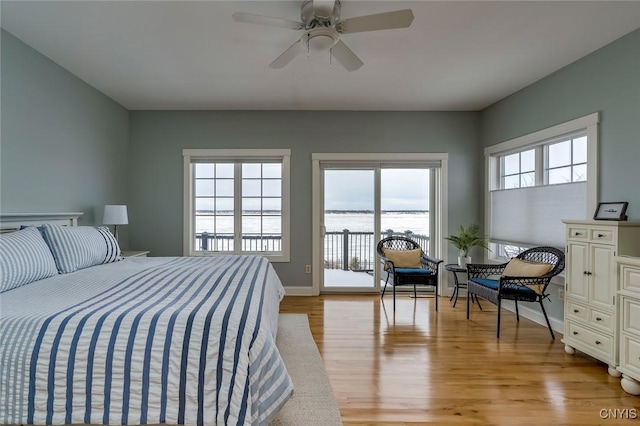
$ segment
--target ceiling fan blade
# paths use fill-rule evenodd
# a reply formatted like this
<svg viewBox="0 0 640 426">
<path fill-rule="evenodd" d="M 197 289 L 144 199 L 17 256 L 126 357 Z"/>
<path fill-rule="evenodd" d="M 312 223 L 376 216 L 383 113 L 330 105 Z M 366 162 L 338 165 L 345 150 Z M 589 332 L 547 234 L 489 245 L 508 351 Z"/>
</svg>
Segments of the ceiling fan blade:
<svg viewBox="0 0 640 426">
<path fill-rule="evenodd" d="M 348 71 L 354 71 L 362 67 L 363 63 L 346 45 L 345 43 L 340 40 L 331 48 L 331 55 Z"/>
<path fill-rule="evenodd" d="M 302 23 L 285 19 L 271 17 L 240 12 L 236 12 L 231 17 L 237 22 L 255 24 L 277 27 L 288 28 L 288 29 L 299 30 L 304 28 L 304 25 Z"/>
<path fill-rule="evenodd" d="M 292 60 L 302 51 L 303 44 L 301 40 L 298 40 L 286 50 L 268 66 L 275 69 L 280 69 L 287 65 Z"/>
<path fill-rule="evenodd" d="M 346 19 L 337 23 L 336 28 L 339 33 L 353 33 L 409 27 L 414 20 L 414 16 L 411 9 L 405 9 L 396 11 L 357 17 Z"/>
<path fill-rule="evenodd" d="M 321 20 L 329 20 L 332 16 L 335 4 L 335 0 L 313 0 L 313 5 L 314 13 L 317 18 Z"/>
</svg>

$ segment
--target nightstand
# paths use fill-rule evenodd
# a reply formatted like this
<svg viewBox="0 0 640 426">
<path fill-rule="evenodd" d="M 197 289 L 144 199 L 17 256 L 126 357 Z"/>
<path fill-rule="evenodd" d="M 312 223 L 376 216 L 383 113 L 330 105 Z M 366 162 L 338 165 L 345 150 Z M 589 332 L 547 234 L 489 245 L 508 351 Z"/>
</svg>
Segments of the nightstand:
<svg viewBox="0 0 640 426">
<path fill-rule="evenodd" d="M 124 258 L 135 257 L 147 257 L 147 255 L 151 252 L 147 251 L 122 251 L 120 255 Z"/>
</svg>

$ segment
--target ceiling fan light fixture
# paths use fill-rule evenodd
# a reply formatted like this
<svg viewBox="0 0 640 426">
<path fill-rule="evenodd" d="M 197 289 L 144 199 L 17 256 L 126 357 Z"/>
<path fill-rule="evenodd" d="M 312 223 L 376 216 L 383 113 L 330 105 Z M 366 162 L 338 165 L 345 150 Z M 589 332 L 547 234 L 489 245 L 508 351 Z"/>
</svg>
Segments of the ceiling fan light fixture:
<svg viewBox="0 0 640 426">
<path fill-rule="evenodd" d="M 269 67 L 276 69 L 283 68 L 305 49 L 309 57 L 312 51 L 316 54 L 329 50 L 330 62 L 334 58 L 348 71 L 354 71 L 362 67 L 363 63 L 358 57 L 341 39 L 341 35 L 347 34 L 409 27 L 415 18 L 411 9 L 406 9 L 354 17 L 346 19 L 340 19 L 341 9 L 341 0 L 303 0 L 301 8 L 301 22 L 241 12 L 236 12 L 232 16 L 235 21 L 304 31 L 301 37 L 272 62 Z"/>
<path fill-rule="evenodd" d="M 308 45 L 309 51 L 314 52 L 320 52 L 325 51 L 331 48 L 335 44 L 335 40 L 328 36 L 324 35 L 319 35 L 308 39 Z"/>
<path fill-rule="evenodd" d="M 339 41 L 339 35 L 333 28 L 316 28 L 308 32 L 304 38 L 308 52 L 320 52 L 329 50 Z"/>
</svg>

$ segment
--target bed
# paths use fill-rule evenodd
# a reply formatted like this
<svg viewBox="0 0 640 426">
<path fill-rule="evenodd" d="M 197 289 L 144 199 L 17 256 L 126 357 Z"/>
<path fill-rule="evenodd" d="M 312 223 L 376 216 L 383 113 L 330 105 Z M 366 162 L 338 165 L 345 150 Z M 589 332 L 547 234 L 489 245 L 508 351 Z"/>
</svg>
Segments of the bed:
<svg viewBox="0 0 640 426">
<path fill-rule="evenodd" d="M 279 303 L 284 294 L 284 289 L 271 265 L 265 258 L 256 256 L 234 256 L 163 258 L 128 258 L 62 273 L 51 242 L 44 238 L 54 254 L 59 273 L 3 292 L 0 296 L 1 321 L 0 336 L 0 424 L 175 424 L 198 425 L 266 425 L 292 395 L 292 383 L 275 344 Z"/>
</svg>

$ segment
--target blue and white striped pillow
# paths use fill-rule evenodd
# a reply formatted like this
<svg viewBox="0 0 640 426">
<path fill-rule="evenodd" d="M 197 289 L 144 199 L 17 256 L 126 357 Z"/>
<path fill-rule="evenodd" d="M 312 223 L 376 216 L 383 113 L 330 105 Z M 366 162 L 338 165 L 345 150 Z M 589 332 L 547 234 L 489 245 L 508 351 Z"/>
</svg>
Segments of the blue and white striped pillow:
<svg viewBox="0 0 640 426">
<path fill-rule="evenodd" d="M 33 226 L 22 230 L 7 234 L 0 235 L 0 292 L 4 292 L 38 280 L 50 277 L 58 274 L 55 261 L 50 250 L 39 231 Z"/>
<path fill-rule="evenodd" d="M 121 259 L 119 255 L 120 249 L 117 242 L 107 227 L 95 227 L 87 226 L 71 227 L 45 224 L 43 227 L 45 239 L 53 254 L 59 273 L 68 273 L 96 265 L 114 262 Z"/>
</svg>

